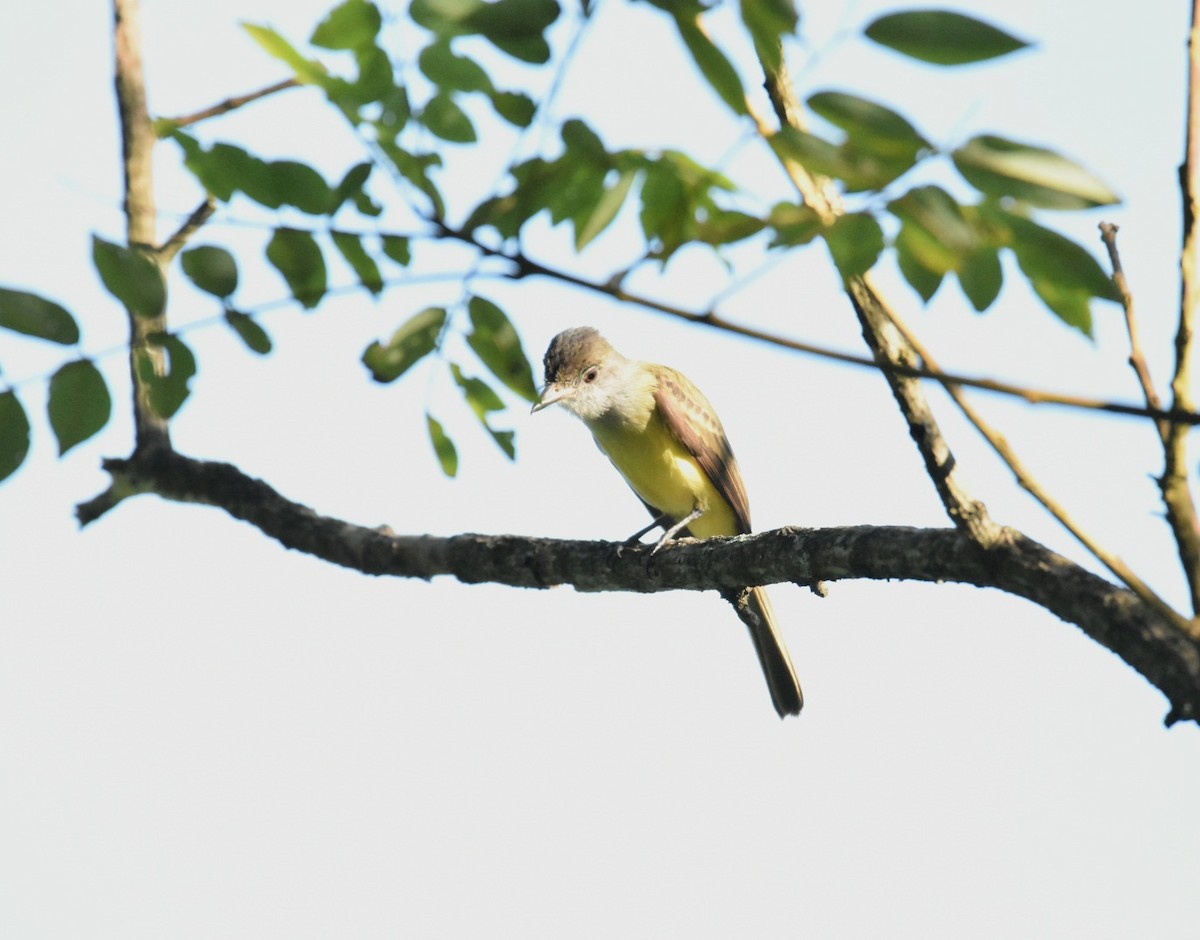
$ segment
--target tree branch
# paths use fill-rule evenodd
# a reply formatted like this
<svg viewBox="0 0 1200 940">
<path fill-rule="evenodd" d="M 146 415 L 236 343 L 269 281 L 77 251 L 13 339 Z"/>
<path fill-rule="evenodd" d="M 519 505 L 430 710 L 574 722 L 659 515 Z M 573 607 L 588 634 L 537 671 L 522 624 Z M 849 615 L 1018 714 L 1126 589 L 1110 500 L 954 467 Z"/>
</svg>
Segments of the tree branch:
<svg viewBox="0 0 1200 940">
<path fill-rule="evenodd" d="M 286 79 L 252 92 L 228 98 L 216 104 L 195 113 L 163 119 L 175 128 L 184 127 L 225 114 L 260 99 L 294 87 L 298 87 L 302 84 L 296 77 Z"/>
<path fill-rule="evenodd" d="M 139 0 L 113 0 L 114 20 L 115 87 L 122 142 L 125 210 L 128 246 L 146 251 L 157 263 L 156 210 L 153 173 L 153 150 L 156 140 L 148 109 L 141 51 Z M 162 349 L 148 344 L 148 336 L 166 331 L 165 313 L 157 316 L 141 316 L 129 311 L 130 338 L 129 351 L 136 448 L 169 447 L 169 425 L 150 405 L 147 388 L 138 371 L 138 360 L 145 356 L 159 372 L 165 370 L 165 355 Z"/>
<path fill-rule="evenodd" d="M 1173 408 L 1194 409 L 1192 366 L 1197 307 L 1200 302 L 1200 271 L 1197 264 L 1200 242 L 1197 231 L 1198 205 L 1200 198 L 1200 0 L 1193 3 L 1189 48 L 1185 157 L 1179 173 L 1183 208 L 1183 242 L 1181 256 L 1181 295 L 1179 321 L 1175 341 L 1176 361 L 1171 385 Z M 1165 459 L 1163 473 L 1159 481 L 1169 522 L 1175 535 L 1180 556 L 1190 588 L 1193 614 L 1200 614 L 1200 533 L 1195 506 L 1188 481 L 1187 428 L 1172 424 L 1164 442 Z"/>
<path fill-rule="evenodd" d="M 960 531 L 866 526 L 818 530 L 788 528 L 731 539 L 686 540 L 651 555 L 648 549 L 616 543 L 572 541 L 506 535 L 400 536 L 321 515 L 228 464 L 196 460 L 162 449 L 104 463 L 121 493 L 154 492 L 166 500 L 211 505 L 251 524 L 285 546 L 370 575 L 428 579 L 447 575 L 465 583 L 495 583 L 535 589 L 566 583 L 583 592 L 608 591 L 649 592 L 735 588 L 746 584 L 797 583 L 855 579 L 902 579 L 935 582 L 952 581 L 994 588 L 1028 599 L 1082 629 L 1092 639 L 1114 652 L 1163 692 L 1171 703 L 1168 723 L 1200 717 L 1200 645 L 1131 592 L 1107 582 L 1014 531 L 1005 530 L 988 550 Z M 85 503 L 76 510 L 83 525 L 95 520 L 105 507 Z"/>
</svg>

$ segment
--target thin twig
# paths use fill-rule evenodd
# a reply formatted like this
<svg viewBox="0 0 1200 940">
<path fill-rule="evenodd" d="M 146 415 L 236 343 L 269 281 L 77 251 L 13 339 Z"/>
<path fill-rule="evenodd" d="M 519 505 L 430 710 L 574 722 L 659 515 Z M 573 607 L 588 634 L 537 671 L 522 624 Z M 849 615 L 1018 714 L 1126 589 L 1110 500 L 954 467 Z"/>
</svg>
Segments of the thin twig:
<svg viewBox="0 0 1200 940">
<path fill-rule="evenodd" d="M 164 265 L 170 262 L 192 236 L 209 220 L 216 210 L 216 200 L 210 193 L 158 250 L 157 254 Z"/>
<path fill-rule="evenodd" d="M 191 114 L 163 119 L 175 127 L 184 127 L 225 114 L 257 100 L 291 88 L 299 87 L 302 83 L 294 76 L 252 92 L 228 98 L 214 105 Z"/>
<path fill-rule="evenodd" d="M 541 276 L 687 321 L 813 356 L 909 378 L 927 378 L 945 384 L 974 388 L 1006 396 L 1019 398 L 1031 404 L 1046 404 L 1196 426 L 1200 425 L 1200 412 L 1169 410 L 1049 391 L 997 380 L 939 371 L 916 363 L 887 362 L 802 341 L 728 320 L 712 308 L 703 311 L 691 310 L 626 290 L 621 284 L 625 278 L 618 276 L 602 281 L 594 281 L 538 261 L 519 250 L 510 251 L 485 244 L 468 231 L 457 229 L 435 220 L 439 235 L 468 244 L 487 256 L 511 263 L 516 270 L 514 277 Z"/>
<path fill-rule="evenodd" d="M 1136 374 L 1148 407 L 1161 410 L 1161 400 L 1156 390 L 1142 349 L 1133 296 L 1121 262 L 1117 241 L 1118 225 L 1102 221 L 1099 225 L 1101 237 L 1109 256 L 1112 269 L 1112 280 L 1121 298 L 1130 346 L 1129 364 Z M 1165 441 L 1169 429 L 1166 423 L 1159 421 L 1159 432 Z"/>
<path fill-rule="evenodd" d="M 992 427 L 972 405 L 958 386 L 943 383 L 947 392 L 963 414 L 984 438 L 1013 474 L 1018 484 L 1049 512 L 1080 544 L 1111 571 L 1122 583 L 1188 634 L 1200 640 L 1200 632 L 1161 598 L 1117 555 L 1109 551 L 1078 522 L 1066 509 L 1037 479 L 1009 444 L 1005 436 Z M 921 358 L 926 367 L 936 372 L 940 371 L 936 362 L 917 337 L 907 326 L 896 311 L 888 308 L 889 317 Z"/>
</svg>

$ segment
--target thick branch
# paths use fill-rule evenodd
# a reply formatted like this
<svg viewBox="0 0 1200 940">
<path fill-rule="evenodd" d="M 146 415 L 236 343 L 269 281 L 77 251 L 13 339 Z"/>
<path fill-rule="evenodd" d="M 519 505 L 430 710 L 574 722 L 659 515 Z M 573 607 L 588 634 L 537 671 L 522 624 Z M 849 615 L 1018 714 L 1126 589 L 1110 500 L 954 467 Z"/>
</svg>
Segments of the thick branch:
<svg viewBox="0 0 1200 940">
<path fill-rule="evenodd" d="M 115 87 L 122 142 L 124 197 L 128 245 L 145 250 L 153 258 L 157 246 L 155 201 L 152 158 L 156 138 L 148 110 L 141 52 L 140 13 L 137 0 L 113 0 L 114 21 Z M 130 336 L 130 363 L 137 448 L 167 446 L 169 442 L 168 424 L 150 406 L 147 388 L 137 372 L 138 357 L 148 357 L 158 370 L 165 368 L 164 352 L 146 342 L 148 336 L 166 331 L 165 314 L 156 317 L 142 316 L 129 312 Z"/>
<path fill-rule="evenodd" d="M 399 536 L 321 515 L 287 499 L 265 483 L 228 464 L 195 460 L 169 451 L 155 451 L 127 460 L 108 460 L 105 465 L 121 493 L 154 492 L 169 500 L 211 505 L 253 525 L 285 546 L 367 574 L 426 579 L 446 575 L 467 583 L 498 583 L 535 589 L 566 583 L 581 591 L 647 592 L 736 588 L 746 584 L 799 583 L 853 579 L 904 579 L 934 582 L 953 581 L 995 588 L 1030 600 L 1080 628 L 1095 641 L 1109 648 L 1161 690 L 1172 704 L 1168 720 L 1196 720 L 1200 713 L 1200 646 L 1133 593 L 1109 583 L 1016 532 L 1006 529 L 988 550 L 960 531 L 868 526 L 821 530 L 787 528 L 742 538 L 681 542 L 651 556 L 647 549 L 615 543 L 582 542 L 514 536 Z M 101 500 L 78 507 L 79 520 L 86 525 L 109 507 Z"/>
<path fill-rule="evenodd" d="M 1200 3 L 1193 3 L 1189 48 L 1188 93 L 1185 158 L 1180 171 L 1183 210 L 1183 241 L 1181 257 L 1181 296 L 1179 322 L 1175 341 L 1176 359 L 1171 386 L 1174 408 L 1194 408 L 1192 365 L 1197 311 L 1200 300 L 1200 271 L 1197 264 L 1200 253 L 1200 235 L 1197 231 L 1200 194 Z M 1179 553 L 1191 591 L 1193 614 L 1200 613 L 1200 531 L 1188 479 L 1187 428 L 1172 424 L 1164 443 L 1165 461 L 1160 484 L 1169 522 L 1176 537 Z"/>
</svg>

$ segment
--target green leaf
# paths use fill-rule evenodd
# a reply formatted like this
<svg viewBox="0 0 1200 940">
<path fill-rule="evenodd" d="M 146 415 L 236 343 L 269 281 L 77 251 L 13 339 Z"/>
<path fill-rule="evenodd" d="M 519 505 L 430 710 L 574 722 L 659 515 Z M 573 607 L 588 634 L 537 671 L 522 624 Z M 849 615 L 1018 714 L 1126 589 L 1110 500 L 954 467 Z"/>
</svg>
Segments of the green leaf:
<svg viewBox="0 0 1200 940">
<path fill-rule="evenodd" d="M 655 163 L 648 167 L 644 176 L 641 191 L 642 208 L 640 218 L 645 238 L 652 244 L 658 241 L 658 251 L 664 262 L 683 244 L 687 237 L 687 222 L 695 212 L 677 172 L 666 163 Z"/>
<path fill-rule="evenodd" d="M 556 0 L 498 0 L 498 2 L 475 5 L 473 10 L 461 21 L 469 30 L 480 33 L 500 50 L 517 59 L 534 64 L 544 64 L 550 59 L 550 48 L 543 35 L 544 31 L 557 19 L 560 9 Z"/>
<path fill-rule="evenodd" d="M 422 123 L 437 137 L 452 143 L 473 143 L 478 139 L 473 125 L 466 113 L 460 108 L 450 94 L 440 93 L 432 98 L 426 105 L 421 116 Z"/>
<path fill-rule="evenodd" d="M 0 327 L 48 341 L 70 346 L 79 342 L 80 332 L 76 322 L 70 313 L 59 304 L 32 293 L 0 288 Z"/>
<path fill-rule="evenodd" d="M 323 215 L 329 211 L 333 201 L 333 192 L 322 176 L 312 167 L 298 161 L 282 160 L 268 163 L 273 198 L 280 204 L 291 205 L 303 212 L 314 215 Z"/>
<path fill-rule="evenodd" d="M 430 199 L 435 215 L 445 216 L 445 205 L 440 192 L 430 177 L 429 168 L 441 165 L 441 158 L 436 154 L 413 154 L 387 140 L 380 140 L 380 147 L 399 173 L 415 187 Z"/>
<path fill-rule="evenodd" d="M 347 0 L 334 8 L 316 28 L 310 40 L 312 45 L 335 50 L 356 50 L 373 44 L 381 26 L 381 16 L 376 6 L 366 0 Z"/>
<path fill-rule="evenodd" d="M 697 223 L 697 239 L 710 245 L 717 246 L 734 243 L 753 236 L 765 227 L 764 221 L 750 214 L 734 210 L 709 209 L 702 220 Z"/>
<path fill-rule="evenodd" d="M 462 391 L 467 402 L 483 426 L 511 461 L 515 458 L 514 432 L 507 430 L 498 430 L 492 427 L 488 420 L 488 413 L 503 410 L 505 405 L 496 392 L 483 380 L 473 377 L 466 376 L 456 364 L 451 364 L 451 370 L 455 381 Z"/>
<path fill-rule="evenodd" d="M 202 290 L 223 299 L 230 297 L 235 291 L 238 285 L 238 271 L 235 259 L 226 249 L 215 246 L 200 246 L 184 251 L 181 256 L 181 264 L 185 273 L 194 284 Z"/>
<path fill-rule="evenodd" d="M 377 296 L 383 290 L 383 279 L 378 265 L 365 249 L 360 236 L 350 233 L 332 230 L 331 235 L 333 242 L 348 264 L 352 267 L 362 286 Z"/>
<path fill-rule="evenodd" d="M 50 377 L 48 411 L 51 427 L 57 439 L 60 456 L 98 432 L 107 422 L 111 412 L 111 398 L 103 377 L 92 361 L 83 359 L 64 365 Z"/>
<path fill-rule="evenodd" d="M 453 52 L 449 38 L 434 42 L 422 50 L 418 58 L 418 65 L 424 75 L 433 83 L 443 89 L 464 92 L 493 92 L 493 84 L 485 70 L 471 58 L 457 55 Z"/>
<path fill-rule="evenodd" d="M 536 402 L 538 397 L 530 364 L 514 326 L 500 307 L 486 298 L 473 295 L 467 304 L 473 330 L 466 338 L 468 344 L 490 371 L 510 389 L 531 403 Z"/>
<path fill-rule="evenodd" d="M 428 432 L 433 448 L 443 472 L 448 477 L 453 478 L 457 475 L 458 463 L 458 457 L 456 448 L 453 442 L 446 434 L 441 424 L 432 415 L 426 413 Z"/>
<path fill-rule="evenodd" d="M 960 206 L 949 194 L 939 187 L 930 185 L 916 188 L 888 204 L 889 210 L 901 220 L 906 238 L 906 249 L 927 269 L 940 275 L 958 270 L 979 246 L 976 230 L 965 217 Z"/>
<path fill-rule="evenodd" d="M 372 169 L 372 164 L 365 162 L 353 166 L 333 190 L 328 214 L 333 216 L 347 200 L 353 200 L 361 213 L 370 216 L 379 216 L 383 209 L 367 195 L 364 188 Z"/>
<path fill-rule="evenodd" d="M 299 80 L 308 84 L 324 85 L 328 75 L 326 68 L 319 62 L 307 58 L 300 54 L 288 41 L 272 28 L 243 22 L 242 27 L 261 47 L 271 55 L 287 64 L 294 72 Z"/>
<path fill-rule="evenodd" d="M 686 14 L 676 16 L 676 25 L 684 42 L 705 79 L 718 95 L 736 115 L 748 115 L 748 108 L 741 80 L 735 68 L 726 56 L 708 37 L 700 27 L 698 17 Z"/>
<path fill-rule="evenodd" d="M 409 14 L 413 21 L 424 28 L 441 36 L 453 36 L 467 34 L 475 30 L 466 25 L 466 21 L 483 5 L 482 0 L 413 0 L 409 9 Z"/>
<path fill-rule="evenodd" d="M 792 203 L 780 203 L 774 206 L 768 218 L 769 225 L 775 230 L 769 247 L 808 245 L 825 227 L 820 217 L 811 207 Z"/>
<path fill-rule="evenodd" d="M 382 249 L 385 255 L 402 266 L 408 266 L 411 262 L 411 253 L 410 240 L 406 237 L 391 235 L 383 235 L 381 239 Z"/>
<path fill-rule="evenodd" d="M 166 290 L 163 274 L 157 264 L 144 253 L 135 249 L 110 243 L 94 235 L 93 240 L 93 261 L 106 289 L 134 314 L 144 317 L 157 317 L 165 310 Z"/>
<path fill-rule="evenodd" d="M 1008 213 L 1000 213 L 1012 235 L 1008 245 L 1013 251 L 1023 272 L 1031 279 L 1045 280 L 1083 291 L 1091 296 L 1120 303 L 1120 295 L 1109 276 L 1090 252 L 1070 239 L 1025 218 Z"/>
<path fill-rule="evenodd" d="M 260 355 L 267 355 L 272 349 L 272 342 L 266 331 L 253 317 L 232 309 L 226 309 L 224 316 L 226 322 L 250 350 Z"/>
<path fill-rule="evenodd" d="M 0 480 L 5 479 L 17 470 L 24 460 L 30 447 L 30 425 L 26 414 L 15 394 L 11 390 L 0 394 Z"/>
<path fill-rule="evenodd" d="M 490 97 L 493 107 L 497 114 L 514 126 L 522 128 L 527 127 L 531 124 L 536 113 L 536 103 L 526 94 L 505 91 L 493 93 Z"/>
<path fill-rule="evenodd" d="M 863 274 L 875 264 L 884 246 L 883 232 L 877 220 L 868 213 L 856 213 L 841 216 L 823 233 L 840 274 L 844 280 Z"/>
<path fill-rule="evenodd" d="M 327 272 L 322 253 L 312 234 L 306 231 L 289 228 L 280 228 L 275 230 L 266 250 L 266 257 L 285 279 L 293 296 L 307 310 L 318 305 L 327 288 Z"/>
<path fill-rule="evenodd" d="M 576 225 L 576 251 L 580 251 L 606 229 L 614 219 L 624 203 L 637 176 L 636 172 L 627 170 L 619 176 L 616 182 L 605 190 L 582 226 Z"/>
<path fill-rule="evenodd" d="M 149 404 L 156 414 L 164 418 L 170 418 L 178 411 L 190 393 L 189 384 L 196 371 L 196 361 L 191 351 L 179 337 L 165 333 L 156 333 L 147 337 L 147 344 L 162 352 L 164 359 L 164 369 L 160 371 L 150 353 L 144 349 L 137 350 L 135 361 L 138 377 L 147 388 Z"/>
<path fill-rule="evenodd" d="M 416 314 L 402 325 L 385 345 L 375 341 L 364 352 L 362 360 L 372 374 L 375 381 L 383 383 L 392 382 L 401 376 L 414 364 L 437 348 L 438 339 L 447 317 L 447 309 L 439 307 L 429 307 Z"/>
<path fill-rule="evenodd" d="M 1085 209 L 1119 202 L 1119 198 L 1098 178 L 1072 161 L 1050 150 L 1016 142 L 995 136 L 986 135 L 973 138 L 952 153 L 955 165 L 966 180 L 985 195 L 996 197 L 1010 197 L 1041 208 L 1066 210 Z"/>
<path fill-rule="evenodd" d="M 926 10 L 887 14 L 870 23 L 863 32 L 867 37 L 877 43 L 912 58 L 935 65 L 959 65 L 983 61 L 1018 51 L 1029 44 L 987 23 L 962 14 L 948 11 Z"/>
<path fill-rule="evenodd" d="M 1003 275 L 998 253 L 995 248 L 985 247 L 978 250 L 966 259 L 966 263 L 956 272 L 960 286 L 976 311 L 982 312 L 989 308 L 998 296 L 1003 283 Z"/>
<path fill-rule="evenodd" d="M 1055 281 L 1039 278 L 1030 278 L 1031 286 L 1049 310 L 1065 323 L 1081 332 L 1089 338 L 1094 338 L 1092 316 L 1090 306 L 1091 296 L 1085 291 Z"/>
<path fill-rule="evenodd" d="M 781 41 L 783 36 L 794 34 L 798 23 L 798 15 L 792 0 L 741 0 L 740 10 L 743 22 L 754 41 L 756 50 L 766 66 L 774 72 L 781 65 Z"/>
<path fill-rule="evenodd" d="M 921 151 L 929 148 L 930 144 L 903 116 L 882 105 L 857 96 L 839 92 L 828 91 L 815 94 L 808 99 L 809 107 L 826 120 L 845 131 L 852 142 L 859 148 L 888 158 L 914 160 Z"/>
<path fill-rule="evenodd" d="M 906 225 L 901 228 L 895 242 L 898 266 L 905 279 L 926 303 L 932 298 L 942 283 L 947 267 L 930 268 L 924 261 L 924 252 L 921 247 L 914 248 L 914 242 L 919 242 L 923 236 L 912 225 Z"/>
</svg>

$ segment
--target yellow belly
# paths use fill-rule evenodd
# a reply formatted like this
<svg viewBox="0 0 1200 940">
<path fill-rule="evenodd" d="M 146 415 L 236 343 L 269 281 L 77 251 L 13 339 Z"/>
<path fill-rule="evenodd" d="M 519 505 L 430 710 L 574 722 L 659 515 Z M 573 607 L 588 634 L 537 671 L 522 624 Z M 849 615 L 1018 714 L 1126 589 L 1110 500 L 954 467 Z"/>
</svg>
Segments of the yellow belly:
<svg viewBox="0 0 1200 940">
<path fill-rule="evenodd" d="M 733 511 L 692 455 L 667 428 L 655 412 L 642 428 L 626 424 L 615 427 L 599 423 L 593 424 L 591 430 L 598 444 L 639 497 L 649 505 L 677 520 L 685 517 L 696 508 L 704 509 L 704 514 L 689 524 L 689 530 L 698 538 L 739 534 Z"/>
</svg>

